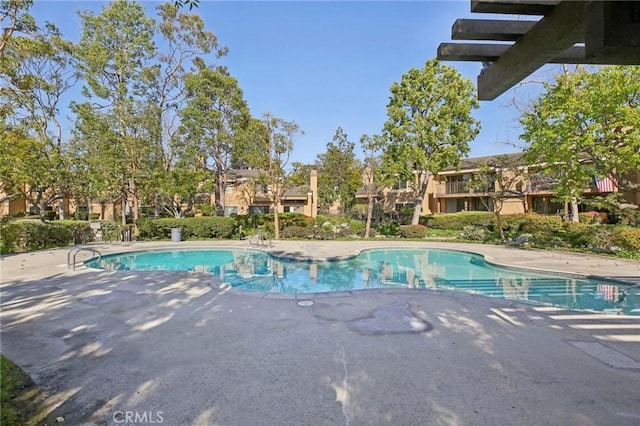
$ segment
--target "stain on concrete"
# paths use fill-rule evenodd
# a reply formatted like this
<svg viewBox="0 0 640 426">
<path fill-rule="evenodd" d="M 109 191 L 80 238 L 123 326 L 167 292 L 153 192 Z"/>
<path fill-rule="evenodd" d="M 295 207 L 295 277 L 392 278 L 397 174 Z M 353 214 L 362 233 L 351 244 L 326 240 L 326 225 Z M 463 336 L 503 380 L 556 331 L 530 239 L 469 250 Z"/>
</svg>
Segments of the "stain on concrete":
<svg viewBox="0 0 640 426">
<path fill-rule="evenodd" d="M 409 308 L 409 304 L 398 302 L 375 310 L 368 317 L 359 319 L 352 320 L 347 322 L 349 329 L 361 335 L 377 335 L 407 333 L 420 333 L 427 332 L 433 329 L 431 324 L 415 315 Z"/>
</svg>

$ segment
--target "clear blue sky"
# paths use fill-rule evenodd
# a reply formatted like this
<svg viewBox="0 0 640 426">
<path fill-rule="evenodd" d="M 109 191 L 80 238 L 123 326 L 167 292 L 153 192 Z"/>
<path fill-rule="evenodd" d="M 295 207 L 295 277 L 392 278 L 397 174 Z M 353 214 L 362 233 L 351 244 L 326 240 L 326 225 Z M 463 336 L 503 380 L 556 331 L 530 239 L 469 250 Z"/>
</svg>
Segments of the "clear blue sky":
<svg viewBox="0 0 640 426">
<path fill-rule="evenodd" d="M 312 163 L 318 154 L 324 152 L 339 125 L 348 135 L 350 140 L 357 144 L 361 135 L 380 133 L 385 121 L 390 86 L 412 67 L 423 67 L 425 61 L 435 56 L 439 43 L 451 41 L 451 26 L 457 17 L 490 18 L 469 13 L 470 0 L 382 2 L 303 1 L 289 2 L 222 2 L 201 0 L 200 7 L 191 11 L 202 15 L 207 28 L 218 36 L 219 42 L 229 48 L 229 54 L 218 63 L 226 66 L 237 79 L 254 116 L 261 117 L 265 111 L 283 119 L 295 121 L 306 134 L 296 141 L 293 160 Z M 471 144 L 471 157 L 518 151 L 505 143 L 519 144 L 518 111 L 510 105 L 513 92 L 508 92 L 492 102 L 484 101 L 474 115 L 482 123 L 482 131 Z M 77 42 L 80 34 L 80 26 L 76 11 L 87 9 L 99 13 L 104 2 L 36 0 L 31 11 L 40 25 L 45 20 L 55 23 L 67 38 Z M 475 83 L 481 64 L 455 62 L 450 64 Z M 152 17 L 159 2 L 143 2 Z M 517 95 L 522 100 L 522 88 Z"/>
</svg>

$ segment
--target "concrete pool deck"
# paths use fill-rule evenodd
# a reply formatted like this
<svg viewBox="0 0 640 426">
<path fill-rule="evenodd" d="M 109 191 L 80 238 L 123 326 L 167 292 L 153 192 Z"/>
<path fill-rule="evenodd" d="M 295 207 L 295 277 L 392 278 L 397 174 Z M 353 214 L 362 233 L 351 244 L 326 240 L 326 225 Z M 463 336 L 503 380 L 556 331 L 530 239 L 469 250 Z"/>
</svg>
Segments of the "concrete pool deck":
<svg viewBox="0 0 640 426">
<path fill-rule="evenodd" d="M 469 425 L 488 424 L 637 425 L 640 421 L 640 317 L 582 313 L 460 293 L 425 290 L 369 290 L 313 295 L 281 295 L 249 294 L 216 284 L 209 274 L 189 272 L 114 272 L 66 268 L 69 248 L 2 256 L 0 290 L 1 352 L 22 366 L 44 390 L 54 416 L 62 416 L 69 425 L 155 424 L 180 425 L 381 425 Z M 350 256 L 365 248 L 410 247 L 455 249 L 482 253 L 491 263 L 640 282 L 640 263 L 598 256 L 458 243 L 373 241 L 341 242 L 276 241 L 268 251 L 281 256 L 323 259 Z M 247 241 L 102 244 L 92 246 L 105 254 L 123 251 L 176 247 L 251 247 Z M 311 306 L 299 306 L 301 300 L 314 302 Z"/>
</svg>

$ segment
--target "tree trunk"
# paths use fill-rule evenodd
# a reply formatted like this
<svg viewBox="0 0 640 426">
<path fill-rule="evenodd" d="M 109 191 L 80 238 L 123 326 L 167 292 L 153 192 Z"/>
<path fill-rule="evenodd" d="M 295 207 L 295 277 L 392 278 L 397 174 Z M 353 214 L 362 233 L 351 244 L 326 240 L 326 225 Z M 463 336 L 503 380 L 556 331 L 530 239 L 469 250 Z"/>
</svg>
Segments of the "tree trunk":
<svg viewBox="0 0 640 426">
<path fill-rule="evenodd" d="M 216 178 L 215 197 L 215 208 L 216 216 L 224 216 L 225 206 L 225 202 L 224 198 L 226 190 L 226 176 L 220 172 Z"/>
<path fill-rule="evenodd" d="M 161 214 L 161 208 L 162 210 L 160 196 L 158 195 L 156 195 L 155 199 L 154 214 L 154 218 L 159 218 Z"/>
<path fill-rule="evenodd" d="M 62 197 L 60 200 L 59 198 L 58 204 L 59 218 L 60 220 L 64 220 L 66 217 L 65 205 L 64 200 Z"/>
<path fill-rule="evenodd" d="M 129 184 L 132 197 L 132 219 L 135 225 L 139 218 L 139 199 L 137 191 L 137 187 L 135 181 L 132 176 L 130 180 L 130 184 Z"/>
<path fill-rule="evenodd" d="M 575 197 L 571 199 L 570 204 L 570 220 L 574 222 L 579 222 L 578 207 L 577 199 Z"/>
<path fill-rule="evenodd" d="M 365 231 L 364 238 L 369 238 L 370 234 L 371 223 L 374 203 L 373 202 L 373 198 L 372 194 L 368 194 L 368 201 L 367 214 Z"/>
<path fill-rule="evenodd" d="M 275 240 L 279 240 L 279 218 L 278 207 L 279 203 L 276 201 L 272 203 L 274 210 L 274 238 Z"/>
<path fill-rule="evenodd" d="M 503 224 L 500 212 L 496 211 L 495 214 L 496 219 L 496 223 L 498 228 L 502 244 L 506 242 L 506 238 L 504 233 Z"/>
<path fill-rule="evenodd" d="M 426 194 L 430 173 L 425 173 L 424 180 L 420 184 L 419 191 L 415 199 L 415 204 L 414 211 L 412 219 L 412 225 L 418 225 L 419 223 L 420 216 L 422 212 L 422 205 Z"/>
<path fill-rule="evenodd" d="M 40 222 L 45 223 L 46 219 L 46 204 L 44 204 L 43 200 L 43 196 L 42 192 L 38 191 L 36 197 L 35 204 L 38 210 L 38 214 Z"/>
<path fill-rule="evenodd" d="M 42 203 L 43 202 L 39 202 L 37 203 L 39 218 L 40 222 L 45 223 L 46 221 L 46 204 Z"/>
<path fill-rule="evenodd" d="M 121 196 L 121 215 L 122 225 L 125 226 L 126 224 L 126 209 L 127 203 L 126 198 L 126 194 L 123 192 Z"/>
</svg>

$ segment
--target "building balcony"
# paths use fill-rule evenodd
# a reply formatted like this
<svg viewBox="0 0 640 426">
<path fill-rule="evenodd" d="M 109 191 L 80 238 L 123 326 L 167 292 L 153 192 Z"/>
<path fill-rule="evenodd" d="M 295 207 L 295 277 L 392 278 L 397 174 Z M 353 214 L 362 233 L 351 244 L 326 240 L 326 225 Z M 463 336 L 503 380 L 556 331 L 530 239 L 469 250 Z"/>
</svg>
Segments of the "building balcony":
<svg viewBox="0 0 640 426">
<path fill-rule="evenodd" d="M 492 192 L 496 189 L 493 185 L 485 191 L 472 191 L 469 187 L 468 182 L 464 181 L 449 181 L 436 184 L 436 196 L 459 195 L 479 195 L 482 193 Z"/>
<path fill-rule="evenodd" d="M 448 181 L 446 182 L 438 183 L 436 186 L 436 194 L 440 196 L 440 195 L 444 195 L 465 194 L 469 193 L 469 189 L 467 187 L 467 182 L 463 181 Z"/>
</svg>

